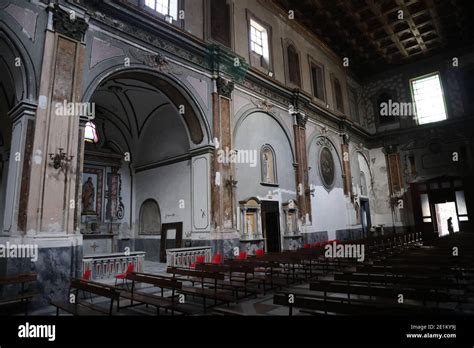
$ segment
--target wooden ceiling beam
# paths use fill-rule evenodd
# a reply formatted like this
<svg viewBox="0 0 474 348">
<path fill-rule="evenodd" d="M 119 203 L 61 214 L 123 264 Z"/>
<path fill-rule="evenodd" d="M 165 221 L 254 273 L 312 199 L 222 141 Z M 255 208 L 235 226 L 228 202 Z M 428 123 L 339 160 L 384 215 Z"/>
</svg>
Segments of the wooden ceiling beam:
<svg viewBox="0 0 474 348">
<path fill-rule="evenodd" d="M 367 5 L 369 6 L 373 13 L 375 13 L 383 23 L 383 27 L 385 31 L 390 37 L 392 40 L 397 46 L 399 50 L 403 55 L 403 56 L 408 57 L 409 55 L 402 43 L 400 41 L 398 37 L 395 33 L 385 17 L 381 12 L 379 6 L 375 4 L 374 0 L 365 0 Z"/>
</svg>

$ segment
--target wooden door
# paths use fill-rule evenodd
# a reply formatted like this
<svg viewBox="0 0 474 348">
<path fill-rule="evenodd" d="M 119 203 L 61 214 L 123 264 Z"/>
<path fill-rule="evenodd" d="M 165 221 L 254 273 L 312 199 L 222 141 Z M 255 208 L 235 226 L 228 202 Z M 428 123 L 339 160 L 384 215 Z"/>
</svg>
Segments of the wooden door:
<svg viewBox="0 0 474 348">
<path fill-rule="evenodd" d="M 160 262 L 166 262 L 166 249 L 181 248 L 182 246 L 182 232 L 183 226 L 182 221 L 178 223 L 173 223 L 163 224 L 161 233 L 160 254 Z"/>
</svg>

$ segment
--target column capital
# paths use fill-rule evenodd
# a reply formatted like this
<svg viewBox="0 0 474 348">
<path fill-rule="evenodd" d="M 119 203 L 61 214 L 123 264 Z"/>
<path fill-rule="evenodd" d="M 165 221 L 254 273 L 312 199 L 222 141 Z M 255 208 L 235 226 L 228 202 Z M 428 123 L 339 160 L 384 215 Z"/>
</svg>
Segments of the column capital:
<svg viewBox="0 0 474 348">
<path fill-rule="evenodd" d="M 8 115 L 11 119 L 13 123 L 17 122 L 21 117 L 26 115 L 27 116 L 34 117 L 36 113 L 37 105 L 34 103 L 30 101 L 26 100 L 23 100 L 19 102 L 8 112 Z"/>
<path fill-rule="evenodd" d="M 232 93 L 234 89 L 234 84 L 233 82 L 229 80 L 225 80 L 224 78 L 220 77 L 216 78 L 216 83 L 217 93 L 221 96 L 231 99 Z"/>
<path fill-rule="evenodd" d="M 88 27 L 88 25 L 83 18 L 77 17 L 65 10 L 61 8 L 58 4 L 54 4 L 52 11 L 53 15 L 53 27 L 55 31 L 75 40 L 80 42 L 82 39 Z"/>
<path fill-rule="evenodd" d="M 297 125 L 302 128 L 304 128 L 306 127 L 307 119 L 308 121 L 308 116 L 300 112 L 297 112 L 295 115 Z"/>
</svg>

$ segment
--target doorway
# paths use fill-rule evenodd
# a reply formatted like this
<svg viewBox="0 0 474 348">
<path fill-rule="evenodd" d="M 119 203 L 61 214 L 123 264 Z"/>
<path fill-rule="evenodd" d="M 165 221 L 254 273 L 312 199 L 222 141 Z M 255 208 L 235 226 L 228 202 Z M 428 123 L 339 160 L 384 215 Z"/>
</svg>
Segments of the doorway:
<svg viewBox="0 0 474 348">
<path fill-rule="evenodd" d="M 267 252 L 281 252 L 280 229 L 280 220 L 279 203 L 271 201 L 262 201 L 261 208 L 262 220 L 262 224 L 264 236 L 266 243 L 265 242 Z"/>
<path fill-rule="evenodd" d="M 166 260 L 166 249 L 182 248 L 182 235 L 183 223 L 181 222 L 179 223 L 173 223 L 163 224 L 161 233 L 160 254 L 160 262 L 165 264 Z"/>
<path fill-rule="evenodd" d="M 364 237 L 368 237 L 369 231 L 371 227 L 370 208 L 368 199 L 362 199 L 361 197 L 360 202 L 360 207 L 361 223 Z"/>
<path fill-rule="evenodd" d="M 449 235 L 448 223 L 448 219 L 450 219 L 453 227 L 453 232 L 459 232 L 459 227 L 457 214 L 456 210 L 456 206 L 455 202 L 448 202 L 444 203 L 439 203 L 435 204 L 436 222 L 437 220 L 438 232 L 439 236 Z"/>
</svg>

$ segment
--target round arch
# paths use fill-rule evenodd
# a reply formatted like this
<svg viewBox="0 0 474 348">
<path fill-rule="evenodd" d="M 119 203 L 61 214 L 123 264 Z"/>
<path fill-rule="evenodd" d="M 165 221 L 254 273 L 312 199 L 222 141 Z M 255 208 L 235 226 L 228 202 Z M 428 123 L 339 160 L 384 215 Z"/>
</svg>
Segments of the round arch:
<svg viewBox="0 0 474 348">
<path fill-rule="evenodd" d="M 371 168 L 370 163 L 367 157 L 362 151 L 358 150 L 354 150 L 352 153 L 351 158 L 359 160 L 359 156 L 361 157 L 366 164 L 369 172 L 370 182 L 371 184 L 373 181 L 373 173 Z"/>
<path fill-rule="evenodd" d="M 211 139 L 210 135 L 211 133 L 209 124 L 204 115 L 205 113 L 188 88 L 179 80 L 169 75 L 157 71 L 148 66 L 132 67 L 115 66 L 108 69 L 95 76 L 92 81 L 85 89 L 82 98 L 82 102 L 89 102 L 97 89 L 106 82 L 111 80 L 120 78 L 137 80 L 147 83 L 163 92 L 170 100 L 178 110 L 183 106 L 185 111 L 181 120 L 185 127 L 190 143 L 196 146 L 209 144 Z"/>
<path fill-rule="evenodd" d="M 295 153 L 293 145 L 293 138 L 288 131 L 280 117 L 274 113 L 265 111 L 257 108 L 251 108 L 242 112 L 237 116 L 237 120 L 235 123 L 233 133 L 233 139 L 236 139 L 240 128 L 245 119 L 252 115 L 256 113 L 262 113 L 267 115 L 277 122 L 277 123 L 284 133 L 290 147 L 293 162 L 296 161 L 295 157 Z"/>
<path fill-rule="evenodd" d="M 2 53 L 0 64 L 4 65 L 8 72 L 8 77 L 11 81 L 14 87 L 15 97 L 14 104 L 15 104 L 22 100 L 37 100 L 37 83 L 36 72 L 31 57 L 18 36 L 7 27 L 2 27 L 0 30 L 0 49 Z"/>
<path fill-rule="evenodd" d="M 159 205 L 157 201 L 152 198 L 147 199 L 141 204 L 139 214 L 139 234 L 159 234 L 161 231 L 161 213 Z"/>
<path fill-rule="evenodd" d="M 317 140 L 321 138 L 328 142 L 334 150 L 338 160 L 338 163 L 341 169 L 343 166 L 343 162 L 340 154 L 338 149 L 334 143 L 334 141 L 328 137 L 323 135 L 318 134 L 315 132 L 310 138 L 310 139 L 307 146 L 307 155 L 309 155 L 309 151 L 313 145 Z"/>
</svg>

